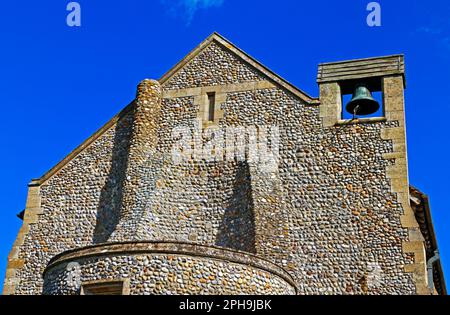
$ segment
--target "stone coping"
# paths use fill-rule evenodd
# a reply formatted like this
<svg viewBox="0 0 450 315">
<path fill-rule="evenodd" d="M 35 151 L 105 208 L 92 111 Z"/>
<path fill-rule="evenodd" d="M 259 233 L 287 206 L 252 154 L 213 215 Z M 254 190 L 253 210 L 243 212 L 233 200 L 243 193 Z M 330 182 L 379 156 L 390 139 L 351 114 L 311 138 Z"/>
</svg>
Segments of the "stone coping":
<svg viewBox="0 0 450 315">
<path fill-rule="evenodd" d="M 134 242 L 124 242 L 106 243 L 78 248 L 63 252 L 53 257 L 49 262 L 43 273 L 44 276 L 51 269 L 62 263 L 79 259 L 102 256 L 132 255 L 150 253 L 183 255 L 197 257 L 208 258 L 220 261 L 225 261 L 250 266 L 271 273 L 280 277 L 294 287 L 297 293 L 298 289 L 292 277 L 288 272 L 278 265 L 263 258 L 257 256 L 253 254 L 221 247 L 211 246 L 185 242 L 155 241 L 138 241 Z"/>
<path fill-rule="evenodd" d="M 201 43 L 171 69 L 162 76 L 159 80 L 162 86 L 182 68 L 196 57 L 206 47 L 212 42 L 216 42 L 242 60 L 243 62 L 248 64 L 268 78 L 294 95 L 298 97 L 307 103 L 314 105 L 318 105 L 318 99 L 312 97 L 281 77 L 239 48 L 221 35 L 214 31 L 208 38 Z"/>
</svg>

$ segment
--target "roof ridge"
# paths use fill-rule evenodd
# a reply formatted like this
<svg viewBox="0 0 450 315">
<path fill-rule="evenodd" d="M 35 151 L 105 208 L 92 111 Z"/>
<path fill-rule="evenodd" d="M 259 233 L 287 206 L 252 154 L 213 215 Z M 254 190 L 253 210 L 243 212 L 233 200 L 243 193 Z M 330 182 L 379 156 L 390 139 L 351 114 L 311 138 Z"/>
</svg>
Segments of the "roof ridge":
<svg viewBox="0 0 450 315">
<path fill-rule="evenodd" d="M 288 81 L 254 58 L 217 32 L 213 32 L 203 41 L 193 49 L 180 61 L 162 76 L 159 80 L 161 84 L 163 84 L 179 71 L 184 66 L 192 60 L 206 48 L 213 40 L 230 51 L 239 58 L 260 72 L 272 81 L 308 103 L 313 104 L 318 104 L 318 99 L 311 96 Z"/>
<path fill-rule="evenodd" d="M 238 57 L 265 75 L 275 83 L 281 86 L 309 104 L 315 105 L 319 103 L 318 99 L 310 96 L 280 76 L 275 73 L 239 48 L 217 32 L 213 32 L 187 55 L 158 80 L 162 84 L 173 75 L 177 71 L 191 60 L 212 42 L 215 41 L 219 44 L 228 49 Z M 113 126 L 129 111 L 134 101 L 134 100 L 122 109 L 119 113 L 114 116 L 101 127 L 74 149 L 52 168 L 39 178 L 31 180 L 30 186 L 42 185 L 54 175 L 59 172 L 62 168 L 78 155 L 86 148 Z"/>
</svg>

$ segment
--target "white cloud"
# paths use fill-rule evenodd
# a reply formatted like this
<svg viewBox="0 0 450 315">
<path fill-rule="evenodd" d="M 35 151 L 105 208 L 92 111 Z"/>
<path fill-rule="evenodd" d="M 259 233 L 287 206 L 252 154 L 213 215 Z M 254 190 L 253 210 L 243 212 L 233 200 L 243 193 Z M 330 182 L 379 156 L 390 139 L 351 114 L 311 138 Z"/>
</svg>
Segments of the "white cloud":
<svg viewBox="0 0 450 315">
<path fill-rule="evenodd" d="M 206 9 L 214 7 L 219 7 L 223 4 L 224 0 L 160 0 L 167 8 L 170 14 L 183 17 L 186 21 L 187 24 L 190 24 L 196 12 L 201 9 Z"/>
<path fill-rule="evenodd" d="M 425 34 L 433 38 L 446 47 L 450 49 L 450 28 L 442 26 L 422 26 L 424 27 L 419 27 L 416 31 L 419 33 Z"/>
<path fill-rule="evenodd" d="M 445 3 L 440 3 L 439 6 L 433 7 L 433 12 L 429 12 L 424 20 L 422 25 L 416 29 L 415 35 L 419 34 L 427 36 L 446 48 L 450 49 L 450 21 L 448 17 L 448 13 L 450 9 L 450 5 L 446 0 Z"/>
<path fill-rule="evenodd" d="M 420 26 L 417 30 L 418 32 L 422 32 L 424 33 L 436 35 L 442 33 L 442 30 L 438 28 L 434 28 L 425 26 L 421 27 Z"/>
</svg>

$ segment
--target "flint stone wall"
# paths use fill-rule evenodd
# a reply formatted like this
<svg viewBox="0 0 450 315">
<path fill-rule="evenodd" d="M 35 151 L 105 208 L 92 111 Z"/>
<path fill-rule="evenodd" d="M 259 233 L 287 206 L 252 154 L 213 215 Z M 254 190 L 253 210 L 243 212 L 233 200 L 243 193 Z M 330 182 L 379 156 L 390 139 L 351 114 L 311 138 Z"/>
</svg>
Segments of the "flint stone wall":
<svg viewBox="0 0 450 315">
<path fill-rule="evenodd" d="M 393 162 L 383 159 L 382 155 L 393 151 L 392 141 L 381 139 L 381 129 L 398 126 L 396 121 L 323 128 L 318 106 L 307 104 L 281 88 L 275 88 L 229 93 L 221 107 L 225 114 L 219 126 L 277 125 L 281 131 L 280 162 L 275 181 L 281 185 L 276 192 L 263 183 L 264 179 L 252 175 L 252 169 L 247 163 L 234 161 L 216 162 L 194 161 L 175 166 L 169 158 L 173 141 L 171 133 L 173 126 L 190 124 L 197 116 L 199 109 L 192 97 L 162 99 L 158 147 L 161 156 L 148 160 L 148 166 L 141 169 L 142 181 L 148 183 L 139 193 L 137 209 L 142 215 L 136 225 L 142 227 L 146 240 L 191 242 L 245 251 L 259 255 L 282 266 L 292 274 L 302 294 L 414 294 L 415 289 L 411 276 L 403 270 L 407 258 L 402 252 L 402 242 L 409 237 L 399 221 L 403 210 L 391 188 L 385 169 Z M 42 213 L 37 224 L 32 224 L 18 255 L 26 263 L 17 272 L 16 294 L 40 294 L 43 287 L 42 273 L 52 257 L 66 250 L 106 242 L 117 226 L 123 194 L 122 186 L 128 159 L 128 150 L 133 112 L 130 112 L 40 187 Z M 163 90 L 226 84 L 236 84 L 267 79 L 217 44 L 212 44 L 163 85 Z M 146 257 L 152 266 L 168 264 L 166 256 Z M 374 265 L 381 269 L 379 280 L 370 282 Z M 121 257 L 118 265 L 129 266 L 129 261 Z"/>
<path fill-rule="evenodd" d="M 144 243 L 140 244 L 121 244 L 113 245 L 110 253 L 105 256 L 98 252 L 108 247 L 106 246 L 96 249 L 87 249 L 69 254 L 70 258 L 55 262 L 45 271 L 44 294 L 57 295 L 80 295 L 81 284 L 99 281 L 114 281 L 128 279 L 129 294 L 136 295 L 158 294 L 162 295 L 179 294 L 261 294 L 265 295 L 280 294 L 295 294 L 295 288 L 289 275 L 280 268 L 267 261 L 238 252 L 205 247 L 197 248 L 191 252 L 193 246 L 186 244 L 171 244 Z M 72 274 L 75 269 L 70 268 L 76 263 L 80 276 Z M 148 252 L 143 253 L 145 247 Z M 169 253 L 162 253 L 165 249 Z"/>
</svg>

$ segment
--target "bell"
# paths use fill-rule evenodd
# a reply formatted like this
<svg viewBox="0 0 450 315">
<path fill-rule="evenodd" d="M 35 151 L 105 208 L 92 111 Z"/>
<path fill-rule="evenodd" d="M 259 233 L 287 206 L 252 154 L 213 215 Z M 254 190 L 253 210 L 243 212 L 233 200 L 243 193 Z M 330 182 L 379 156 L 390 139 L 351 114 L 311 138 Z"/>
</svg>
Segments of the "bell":
<svg viewBox="0 0 450 315">
<path fill-rule="evenodd" d="M 363 116 L 372 114 L 378 111 L 380 107 L 379 103 L 373 98 L 371 93 L 365 84 L 361 84 L 356 86 L 356 87 L 351 100 L 346 106 L 346 110 L 350 113 L 354 115 L 354 116 L 359 115 Z"/>
</svg>

